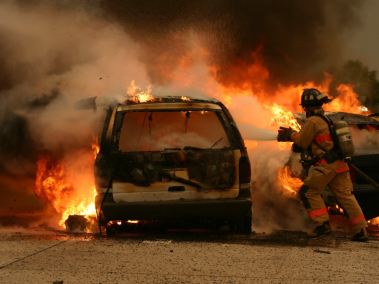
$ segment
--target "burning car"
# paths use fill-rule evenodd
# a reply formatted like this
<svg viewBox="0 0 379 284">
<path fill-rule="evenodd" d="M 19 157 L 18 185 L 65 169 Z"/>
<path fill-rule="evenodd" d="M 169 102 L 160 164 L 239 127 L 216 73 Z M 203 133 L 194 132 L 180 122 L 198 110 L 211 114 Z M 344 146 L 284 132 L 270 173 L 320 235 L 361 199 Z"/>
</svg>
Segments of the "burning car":
<svg viewBox="0 0 379 284">
<path fill-rule="evenodd" d="M 96 159 L 94 169 L 97 194 L 95 202 L 98 219 L 104 225 L 111 221 L 138 220 L 195 219 L 210 218 L 227 221 L 235 229 L 245 232 L 251 231 L 251 214 L 252 202 L 250 196 L 250 181 L 251 175 L 249 158 L 243 140 L 235 122 L 226 107 L 220 101 L 192 99 L 181 97 L 147 99 L 143 102 L 139 100 L 127 100 L 122 103 L 112 103 L 107 106 L 102 130 L 99 140 L 100 149 Z M 77 102 L 76 108 L 96 108 L 95 97 Z"/>
<path fill-rule="evenodd" d="M 379 183 L 379 121 L 371 117 L 357 114 L 338 112 L 325 112 L 326 115 L 335 122 L 343 120 L 349 125 L 350 132 L 355 146 L 355 152 L 352 158 L 352 163 L 359 169 L 377 183 Z M 379 189 L 376 188 L 354 170 L 350 169 L 350 174 L 354 189 L 353 193 L 358 201 L 367 220 L 372 219 L 379 216 Z M 334 196 L 330 189 L 327 187 L 323 190 L 322 195 L 326 206 L 335 212 L 339 213 L 343 213 L 343 209 Z M 305 113 L 293 113 L 300 125 L 305 124 Z M 294 169 L 294 165 L 299 161 L 293 158 L 292 165 L 292 169 Z M 300 179 L 305 177 L 304 172 L 299 175 Z"/>
</svg>

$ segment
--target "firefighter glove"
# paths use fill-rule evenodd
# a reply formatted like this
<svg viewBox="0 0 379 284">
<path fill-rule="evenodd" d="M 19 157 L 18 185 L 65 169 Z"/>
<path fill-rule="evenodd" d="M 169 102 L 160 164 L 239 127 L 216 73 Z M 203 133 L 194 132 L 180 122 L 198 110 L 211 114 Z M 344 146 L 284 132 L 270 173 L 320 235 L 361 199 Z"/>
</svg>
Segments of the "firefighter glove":
<svg viewBox="0 0 379 284">
<path fill-rule="evenodd" d="M 291 138 L 291 134 L 293 131 L 291 127 L 286 128 L 284 127 L 280 127 L 278 131 L 277 141 L 280 142 L 285 142 L 292 141 Z"/>
</svg>

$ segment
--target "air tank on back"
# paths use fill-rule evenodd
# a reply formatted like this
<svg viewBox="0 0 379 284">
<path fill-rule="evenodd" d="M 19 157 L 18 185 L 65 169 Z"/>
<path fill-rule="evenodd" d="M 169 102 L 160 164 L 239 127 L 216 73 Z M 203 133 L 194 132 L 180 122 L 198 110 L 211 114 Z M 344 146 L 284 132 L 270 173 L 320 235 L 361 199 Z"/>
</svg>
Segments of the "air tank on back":
<svg viewBox="0 0 379 284">
<path fill-rule="evenodd" d="M 354 153 L 354 145 L 353 143 L 348 125 L 345 121 L 339 121 L 335 123 L 334 124 L 334 129 L 338 139 L 339 147 L 344 157 L 351 157 Z"/>
</svg>

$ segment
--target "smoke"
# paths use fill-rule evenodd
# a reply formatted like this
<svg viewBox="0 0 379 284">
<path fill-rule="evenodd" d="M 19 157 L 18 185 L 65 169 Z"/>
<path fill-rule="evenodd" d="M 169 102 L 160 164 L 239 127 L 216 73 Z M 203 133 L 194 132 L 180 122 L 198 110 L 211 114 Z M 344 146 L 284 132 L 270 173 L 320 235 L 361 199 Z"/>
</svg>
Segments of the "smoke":
<svg viewBox="0 0 379 284">
<path fill-rule="evenodd" d="M 299 0 L 283 2 L 279 0 L 261 1 L 183 1 L 159 0 L 147 2 L 111 0 L 101 2 L 100 6 L 107 18 L 120 24 L 141 46 L 140 60 L 145 64 L 152 83 L 164 84 L 173 80 L 172 73 L 179 66 L 185 67 L 192 66 L 199 56 L 206 61 L 207 66 L 212 67 L 213 75 L 220 84 L 238 89 L 248 89 L 256 93 L 261 91 L 263 78 L 264 88 L 276 88 L 280 85 L 300 83 L 322 77 L 322 72 L 340 61 L 344 43 L 340 34 L 355 27 L 359 22 L 359 12 L 364 1 L 348 2 L 342 0 L 332 1 L 314 1 L 310 3 Z M 200 46 L 203 52 L 199 54 L 194 51 L 195 46 Z"/>
<path fill-rule="evenodd" d="M 349 126 L 352 138 L 355 148 L 355 155 L 360 155 L 379 154 L 379 130 L 371 126 L 364 126 L 367 128 L 364 128 L 360 129 L 359 127 L 355 125 L 353 125 Z"/>
<path fill-rule="evenodd" d="M 0 157 L 0 187 L 2 198 L 0 202 L 1 215 L 33 214 L 51 217 L 55 209 L 34 194 L 34 184 L 37 168 L 37 160 L 46 155 L 57 163 L 68 164 L 69 172 L 74 172 L 77 176 L 71 181 L 76 183 L 76 189 L 86 181 L 88 175 L 86 167 L 81 166 L 81 161 L 87 161 L 88 154 L 93 155 L 92 144 L 96 125 L 101 117 L 94 115 L 92 111 L 76 111 L 71 107 L 76 100 L 87 97 L 112 95 L 125 93 L 128 84 L 133 78 L 144 84 L 148 82 L 145 71 L 136 58 L 137 44 L 117 26 L 95 17 L 82 9 L 73 9 L 74 5 L 56 6 L 47 1 L 22 3 L 17 1 L 3 1 L 0 10 L 0 32 L 1 36 L 0 55 L 0 71 L 2 75 L 0 81 Z"/>
<path fill-rule="evenodd" d="M 253 228 L 258 231 L 263 231 L 270 234 L 273 230 L 281 229 L 304 230 L 309 222 L 309 218 L 300 201 L 296 196 L 284 190 L 276 178 L 279 169 L 288 162 L 291 152 L 287 151 L 282 151 L 277 147 L 276 142 L 265 142 L 260 144 L 254 149 L 249 151 L 249 155 L 252 166 L 253 204 Z"/>
<path fill-rule="evenodd" d="M 43 155 L 49 155 L 56 161 L 71 165 L 71 169 L 80 172 L 80 156 L 73 154 L 90 151 L 94 128 L 101 118 L 88 111 L 72 111 L 73 102 L 82 98 L 97 96 L 103 101 L 110 97 L 119 97 L 126 93 L 127 87 L 132 80 L 143 86 L 152 84 L 157 95 L 211 96 L 221 99 L 227 104 L 238 122 L 274 130 L 267 125 L 267 112 L 256 98 L 250 97 L 230 98 L 221 95 L 224 88 L 247 94 L 257 94 L 259 98 L 290 85 L 323 77 L 322 71 L 339 62 L 344 43 L 339 35 L 359 24 L 358 14 L 363 1 L 290 1 L 172 1 L 123 1 L 119 0 L 97 1 L 75 1 L 71 0 L 51 1 L 28 1 L 4 0 L 0 6 L 0 157 L 1 214 L 50 212 L 53 208 L 34 195 L 33 185 L 37 167 L 36 162 Z M 285 208 L 285 202 L 274 198 L 276 170 L 285 163 L 288 153 L 275 151 L 272 142 L 250 151 L 254 183 L 260 190 L 255 192 L 256 215 L 274 221 Z M 292 208 L 287 208 L 288 216 L 296 216 Z M 288 227 L 287 223 L 275 227 Z"/>
</svg>

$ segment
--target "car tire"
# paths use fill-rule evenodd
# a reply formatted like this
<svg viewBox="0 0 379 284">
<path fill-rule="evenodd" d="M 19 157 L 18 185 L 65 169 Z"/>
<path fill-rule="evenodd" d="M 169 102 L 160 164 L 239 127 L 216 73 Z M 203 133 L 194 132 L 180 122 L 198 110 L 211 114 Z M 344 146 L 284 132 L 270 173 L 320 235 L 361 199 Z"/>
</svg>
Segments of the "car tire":
<svg viewBox="0 0 379 284">
<path fill-rule="evenodd" d="M 112 227 L 114 226 L 107 226 L 105 231 L 106 231 L 107 236 L 112 236 L 116 235 L 117 232 L 115 228 Z"/>
<path fill-rule="evenodd" d="M 234 233 L 251 234 L 252 230 L 251 231 L 252 221 L 252 212 L 250 211 L 247 215 L 239 218 L 230 219 L 229 224 L 230 231 Z"/>
<path fill-rule="evenodd" d="M 98 230 L 98 232 L 100 227 L 101 232 L 99 232 L 100 235 L 104 235 L 106 232 L 108 222 L 105 217 L 103 213 L 103 211 L 101 211 L 101 223 L 99 227 L 99 225 L 100 219 L 99 221 L 99 216 L 96 216 L 96 221 Z M 97 209 L 96 207 L 96 210 L 98 213 Z"/>
</svg>

